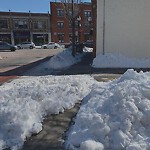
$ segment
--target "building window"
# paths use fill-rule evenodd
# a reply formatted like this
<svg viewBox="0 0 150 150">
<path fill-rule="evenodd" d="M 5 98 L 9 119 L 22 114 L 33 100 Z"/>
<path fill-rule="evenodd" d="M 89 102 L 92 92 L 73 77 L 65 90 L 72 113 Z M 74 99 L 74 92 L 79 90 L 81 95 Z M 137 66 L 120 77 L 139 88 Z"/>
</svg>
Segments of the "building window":
<svg viewBox="0 0 150 150">
<path fill-rule="evenodd" d="M 60 28 L 64 28 L 64 22 L 57 22 L 57 27 Z"/>
<path fill-rule="evenodd" d="M 84 15 L 86 18 L 91 17 L 91 11 L 84 11 Z"/>
<path fill-rule="evenodd" d="M 58 36 L 58 42 L 60 43 L 64 43 L 64 33 L 58 33 L 57 38 Z"/>
<path fill-rule="evenodd" d="M 84 34 L 84 41 L 92 40 L 91 39 L 91 37 L 89 33 L 85 33 L 87 34 Z"/>
<path fill-rule="evenodd" d="M 72 10 L 69 10 L 68 13 L 68 14 L 71 18 L 72 14 Z"/>
<path fill-rule="evenodd" d="M 33 28 L 36 29 L 46 29 L 46 23 L 47 25 L 46 21 L 34 21 L 33 24 Z"/>
<path fill-rule="evenodd" d="M 71 44 L 72 40 L 72 33 L 69 33 L 69 41 Z"/>
<path fill-rule="evenodd" d="M 72 25 L 69 21 L 69 28 L 72 28 Z"/>
<path fill-rule="evenodd" d="M 57 16 L 62 17 L 64 15 L 64 11 L 61 9 L 57 9 Z"/>
<path fill-rule="evenodd" d="M 8 27 L 8 21 L 4 19 L 5 20 L 1 19 L 3 20 L 0 20 L 0 29 L 7 29 Z"/>
<path fill-rule="evenodd" d="M 85 28 L 90 28 L 91 24 L 90 26 L 90 22 L 85 20 L 84 25 Z"/>
<path fill-rule="evenodd" d="M 75 25 L 74 23 L 76 29 L 77 28 L 79 27 L 78 22 L 79 21 L 75 21 Z M 69 28 L 72 28 L 72 25 L 69 21 Z"/>
<path fill-rule="evenodd" d="M 17 29 L 28 29 L 28 24 L 27 20 L 14 20 L 14 28 Z"/>
</svg>

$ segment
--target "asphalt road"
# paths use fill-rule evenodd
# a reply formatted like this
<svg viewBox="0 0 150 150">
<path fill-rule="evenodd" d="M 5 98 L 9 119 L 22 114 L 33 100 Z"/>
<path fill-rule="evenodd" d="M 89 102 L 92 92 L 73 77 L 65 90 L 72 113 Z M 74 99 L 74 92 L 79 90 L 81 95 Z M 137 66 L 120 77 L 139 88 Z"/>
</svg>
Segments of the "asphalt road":
<svg viewBox="0 0 150 150">
<path fill-rule="evenodd" d="M 20 50 L 16 50 L 15 52 L 7 51 L 0 51 L 0 58 L 2 57 L 2 59 L 0 59 L 0 69 L 0 73 L 16 68 L 21 66 L 24 65 L 31 63 L 44 58 L 47 57 L 52 56 L 62 51 L 62 49 L 24 49 Z"/>
</svg>

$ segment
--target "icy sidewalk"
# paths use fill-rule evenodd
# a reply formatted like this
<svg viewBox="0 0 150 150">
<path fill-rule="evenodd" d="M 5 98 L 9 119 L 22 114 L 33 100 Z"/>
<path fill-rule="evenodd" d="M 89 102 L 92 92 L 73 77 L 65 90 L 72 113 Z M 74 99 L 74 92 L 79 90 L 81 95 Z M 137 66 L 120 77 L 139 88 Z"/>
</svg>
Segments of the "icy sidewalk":
<svg viewBox="0 0 150 150">
<path fill-rule="evenodd" d="M 71 121 L 72 123 L 72 118 L 75 117 L 75 116 L 79 109 L 79 103 L 77 103 L 74 108 L 70 109 L 71 110 L 66 110 L 65 112 L 58 115 L 54 115 L 50 116 L 46 119 L 45 120 L 43 124 L 43 130 L 38 134 L 34 136 L 33 136 L 28 140 L 24 144 L 24 146 L 22 150 L 63 150 L 64 148 L 63 144 L 65 137 L 65 133 L 68 128 L 69 128 Z"/>
</svg>

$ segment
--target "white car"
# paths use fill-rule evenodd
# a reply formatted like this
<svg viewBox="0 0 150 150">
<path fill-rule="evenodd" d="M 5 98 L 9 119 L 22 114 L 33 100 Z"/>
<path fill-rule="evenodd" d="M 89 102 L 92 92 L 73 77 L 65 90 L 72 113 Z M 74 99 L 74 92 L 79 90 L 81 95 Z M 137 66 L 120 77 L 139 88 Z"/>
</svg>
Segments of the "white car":
<svg viewBox="0 0 150 150">
<path fill-rule="evenodd" d="M 55 49 L 60 48 L 62 47 L 58 44 L 54 42 L 50 42 L 47 44 L 45 44 L 40 47 L 43 49 Z"/>
<path fill-rule="evenodd" d="M 29 49 L 27 48 L 31 49 L 35 48 L 35 44 L 32 42 L 24 42 L 20 44 L 17 44 L 17 47 L 20 49 Z"/>
</svg>

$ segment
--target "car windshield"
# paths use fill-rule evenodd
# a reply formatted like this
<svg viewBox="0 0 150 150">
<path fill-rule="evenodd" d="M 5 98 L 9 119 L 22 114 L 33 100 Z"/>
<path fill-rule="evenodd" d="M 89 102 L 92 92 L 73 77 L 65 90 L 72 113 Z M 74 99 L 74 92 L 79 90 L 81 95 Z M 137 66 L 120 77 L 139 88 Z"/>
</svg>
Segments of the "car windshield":
<svg viewBox="0 0 150 150">
<path fill-rule="evenodd" d="M 49 45 L 55 44 L 53 43 L 49 43 Z"/>
<path fill-rule="evenodd" d="M 31 42 L 24 42 L 21 44 L 31 44 Z"/>
<path fill-rule="evenodd" d="M 11 45 L 9 43 L 5 42 L 1 42 L 0 45 Z"/>
</svg>

